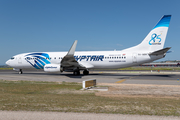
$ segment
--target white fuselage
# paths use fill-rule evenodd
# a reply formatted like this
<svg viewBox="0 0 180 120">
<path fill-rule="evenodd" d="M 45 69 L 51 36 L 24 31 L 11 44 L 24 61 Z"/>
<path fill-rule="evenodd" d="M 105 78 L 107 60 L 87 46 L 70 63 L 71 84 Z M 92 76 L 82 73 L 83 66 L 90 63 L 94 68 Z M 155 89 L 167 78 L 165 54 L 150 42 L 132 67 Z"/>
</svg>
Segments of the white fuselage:
<svg viewBox="0 0 180 120">
<path fill-rule="evenodd" d="M 75 54 L 74 55 L 76 60 L 80 63 L 87 63 L 91 65 L 92 66 L 88 69 L 93 68 L 103 68 L 107 69 L 116 68 L 121 68 L 133 66 L 148 62 L 150 62 L 164 57 L 164 55 L 153 56 L 149 56 L 148 53 L 142 52 L 134 52 L 132 53 L 123 51 L 92 51 L 90 52 L 75 52 Z M 14 68 L 23 69 L 35 68 L 38 69 L 43 69 L 44 65 L 47 64 L 60 64 L 62 59 L 67 53 L 68 52 L 34 52 L 37 53 L 44 53 L 48 54 L 48 57 L 39 58 L 34 55 L 27 55 L 33 53 L 25 53 L 16 55 L 5 63 Z M 41 62 L 36 63 L 33 61 L 39 61 L 42 59 L 46 59 Z M 45 62 L 48 61 L 48 63 Z M 36 65 L 36 66 L 34 65 L 35 63 Z"/>
</svg>

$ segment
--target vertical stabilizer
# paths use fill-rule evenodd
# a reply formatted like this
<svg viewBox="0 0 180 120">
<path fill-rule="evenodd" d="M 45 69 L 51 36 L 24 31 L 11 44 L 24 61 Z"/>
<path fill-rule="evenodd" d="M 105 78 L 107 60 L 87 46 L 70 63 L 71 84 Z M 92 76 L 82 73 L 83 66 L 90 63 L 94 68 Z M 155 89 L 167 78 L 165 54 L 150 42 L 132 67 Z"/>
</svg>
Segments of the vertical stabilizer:
<svg viewBox="0 0 180 120">
<path fill-rule="evenodd" d="M 132 47 L 128 49 L 125 50 L 141 51 L 144 50 L 142 51 L 147 51 L 151 52 L 156 51 L 162 49 L 163 49 L 167 33 L 171 17 L 171 15 L 164 15 L 156 25 L 149 33 L 142 42 L 138 45 L 134 47 Z"/>
</svg>

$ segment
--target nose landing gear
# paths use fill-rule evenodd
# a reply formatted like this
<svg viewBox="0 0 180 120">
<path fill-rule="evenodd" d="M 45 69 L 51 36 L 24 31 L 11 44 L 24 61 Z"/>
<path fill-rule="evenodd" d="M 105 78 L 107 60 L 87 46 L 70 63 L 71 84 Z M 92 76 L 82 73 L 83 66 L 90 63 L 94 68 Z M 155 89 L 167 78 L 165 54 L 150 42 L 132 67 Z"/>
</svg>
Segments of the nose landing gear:
<svg viewBox="0 0 180 120">
<path fill-rule="evenodd" d="M 22 74 L 23 72 L 21 68 L 19 71 L 19 74 Z"/>
</svg>

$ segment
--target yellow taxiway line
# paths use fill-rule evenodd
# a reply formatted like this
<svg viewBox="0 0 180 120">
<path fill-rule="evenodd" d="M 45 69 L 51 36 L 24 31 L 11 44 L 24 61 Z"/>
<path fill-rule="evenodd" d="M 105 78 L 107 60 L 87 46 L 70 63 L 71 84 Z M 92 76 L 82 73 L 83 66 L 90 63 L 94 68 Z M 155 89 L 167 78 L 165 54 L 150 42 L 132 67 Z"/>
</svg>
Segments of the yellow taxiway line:
<svg viewBox="0 0 180 120">
<path fill-rule="evenodd" d="M 117 83 L 121 83 L 125 81 L 126 81 L 126 79 L 122 79 L 122 80 L 115 82 Z"/>
</svg>

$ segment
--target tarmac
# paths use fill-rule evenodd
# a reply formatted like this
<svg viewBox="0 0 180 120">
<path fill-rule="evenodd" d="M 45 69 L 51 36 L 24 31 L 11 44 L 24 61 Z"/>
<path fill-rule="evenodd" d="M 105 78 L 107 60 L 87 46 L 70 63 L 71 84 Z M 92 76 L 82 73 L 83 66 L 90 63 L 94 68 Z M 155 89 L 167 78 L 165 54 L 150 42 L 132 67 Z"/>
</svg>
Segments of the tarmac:
<svg viewBox="0 0 180 120">
<path fill-rule="evenodd" d="M 180 119 L 179 117 L 167 116 L 157 116 L 139 115 L 131 115 L 113 114 L 104 114 L 86 113 L 74 113 L 56 112 L 45 112 L 27 111 L 0 111 L 1 120 L 178 120 Z"/>
<path fill-rule="evenodd" d="M 106 83 L 125 84 L 146 84 L 165 85 L 180 85 L 179 78 L 180 80 L 180 72 L 159 72 L 153 71 L 155 72 L 145 71 L 146 72 L 138 71 L 90 71 L 90 74 L 88 75 L 84 75 L 74 76 L 71 72 L 55 73 L 48 73 L 41 71 L 24 71 L 24 73 L 22 74 L 17 74 L 19 73 L 11 70 L 0 70 L 0 79 L 3 80 L 17 80 L 36 81 L 42 81 L 61 82 L 77 82 L 81 83 L 82 81 L 92 79 L 96 79 L 97 83 Z"/>
</svg>

